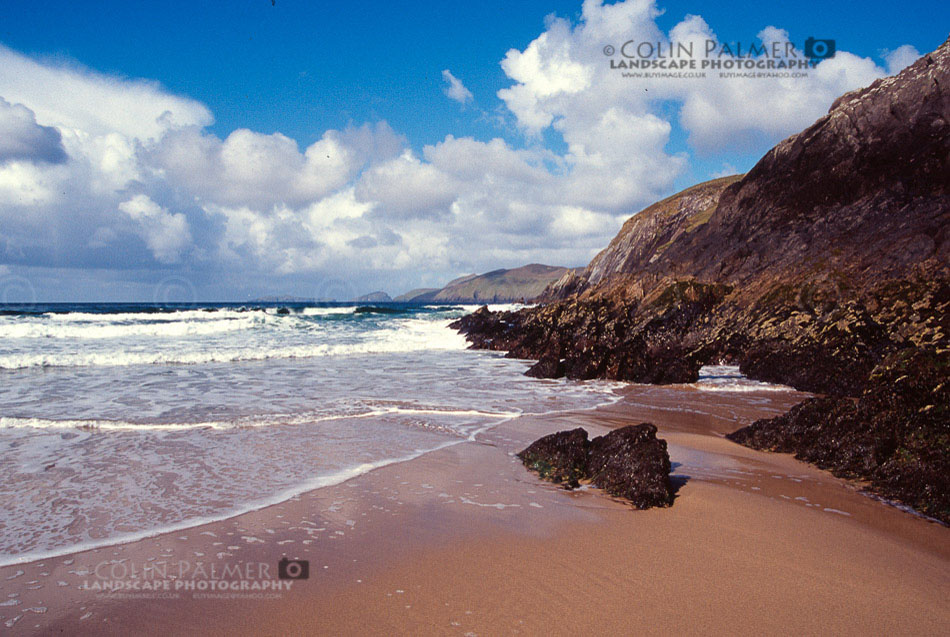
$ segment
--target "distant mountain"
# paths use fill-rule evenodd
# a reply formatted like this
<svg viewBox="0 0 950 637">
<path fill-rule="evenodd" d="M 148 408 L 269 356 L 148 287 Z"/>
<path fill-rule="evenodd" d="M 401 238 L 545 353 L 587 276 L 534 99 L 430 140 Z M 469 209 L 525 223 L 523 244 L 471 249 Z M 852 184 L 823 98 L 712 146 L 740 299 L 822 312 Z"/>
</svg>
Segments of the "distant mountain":
<svg viewBox="0 0 950 637">
<path fill-rule="evenodd" d="M 418 288 L 397 296 L 393 300 L 397 302 L 412 302 L 415 298 L 424 296 L 426 294 L 438 292 L 440 288 Z"/>
<path fill-rule="evenodd" d="M 319 301 L 323 301 L 325 299 L 317 299 L 305 297 L 299 297 L 287 295 L 276 295 L 272 296 L 266 296 L 253 299 L 247 302 L 254 303 L 273 303 L 277 302 L 286 303 L 302 303 Z"/>
<path fill-rule="evenodd" d="M 408 302 L 463 303 L 504 303 L 534 300 L 546 287 L 569 273 L 569 268 L 535 264 L 530 264 L 519 268 L 495 270 L 481 275 L 473 274 L 460 277 L 450 282 L 444 288 L 414 290 L 396 298 L 396 300 Z"/>
<path fill-rule="evenodd" d="M 384 291 L 376 291 L 365 295 L 360 296 L 355 299 L 356 302 L 390 302 L 394 300 Z"/>
</svg>

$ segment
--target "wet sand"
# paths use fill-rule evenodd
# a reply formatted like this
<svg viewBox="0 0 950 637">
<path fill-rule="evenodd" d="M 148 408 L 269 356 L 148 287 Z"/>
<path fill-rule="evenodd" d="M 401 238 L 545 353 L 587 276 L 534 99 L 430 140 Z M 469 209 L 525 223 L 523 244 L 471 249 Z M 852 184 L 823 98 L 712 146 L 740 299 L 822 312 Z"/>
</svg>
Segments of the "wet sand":
<svg viewBox="0 0 950 637">
<path fill-rule="evenodd" d="M 862 495 L 856 487 L 784 455 L 762 453 L 735 445 L 721 436 L 757 418 L 782 413 L 803 395 L 783 392 L 703 392 L 690 387 L 632 387 L 617 404 L 597 410 L 515 419 L 464 443 L 239 517 L 127 544 L 0 569 L 0 632 L 87 634 L 288 634 L 560 634 L 584 632 L 758 634 L 780 632 L 855 634 L 939 634 L 950 624 L 950 529 Z M 635 511 L 592 488 L 571 492 L 538 481 L 512 455 L 544 433 L 583 425 L 596 435 L 619 425 L 652 421 L 669 444 L 678 494 L 673 508 Z M 173 588 L 208 577 L 196 576 L 199 568 L 266 564 L 273 576 L 281 556 L 309 561 L 309 578 L 278 592 L 210 594 Z M 86 588 L 136 570 L 143 581 L 167 581 L 168 592 L 133 591 L 119 597 Z"/>
</svg>

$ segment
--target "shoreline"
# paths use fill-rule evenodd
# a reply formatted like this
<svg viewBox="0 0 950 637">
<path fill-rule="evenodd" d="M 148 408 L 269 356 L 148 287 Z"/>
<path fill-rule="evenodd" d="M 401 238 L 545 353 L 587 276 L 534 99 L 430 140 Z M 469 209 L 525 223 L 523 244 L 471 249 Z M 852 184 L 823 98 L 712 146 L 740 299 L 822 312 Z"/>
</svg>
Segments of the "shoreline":
<svg viewBox="0 0 950 637">
<path fill-rule="evenodd" d="M 892 579 L 893 595 L 866 611 L 887 622 L 904 615 L 903 632 L 924 632 L 950 620 L 950 611 L 938 602 L 950 591 L 950 547 L 948 529 L 863 495 L 854 486 L 786 455 L 757 452 L 724 440 L 722 435 L 755 418 L 783 412 L 803 396 L 794 392 L 714 392 L 685 387 L 630 386 L 616 402 L 590 410 L 514 418 L 478 435 L 478 441 L 458 444 L 364 473 L 343 483 L 307 492 L 275 505 L 216 522 L 122 544 L 0 568 L 0 600 L 21 602 L 0 608 L 0 622 L 12 629 L 155 633 L 180 629 L 205 616 L 213 632 L 250 633 L 263 628 L 333 633 L 372 629 L 455 633 L 517 631 L 535 632 L 569 626 L 630 627 L 621 604 L 602 605 L 618 595 L 640 598 L 649 587 L 701 589 L 724 605 L 710 615 L 662 619 L 683 606 L 679 597 L 649 599 L 656 609 L 637 606 L 643 632 L 702 625 L 722 626 L 738 617 L 725 592 L 709 589 L 721 577 L 710 564 L 729 570 L 731 562 L 746 566 L 725 589 L 757 599 L 762 585 L 778 576 L 788 589 L 775 602 L 740 618 L 746 632 L 782 618 L 790 628 L 835 627 L 844 632 L 858 632 L 859 623 L 847 624 L 838 611 L 878 596 L 867 589 Z M 635 511 L 592 488 L 570 493 L 530 475 L 512 455 L 542 434 L 581 425 L 594 434 L 642 420 L 654 422 L 669 445 L 678 495 L 672 508 Z M 310 579 L 296 582 L 277 599 L 113 598 L 78 587 L 92 576 L 95 565 L 257 561 L 273 564 L 285 553 L 292 559 L 310 559 Z M 823 611 L 791 618 L 786 610 L 808 600 Z M 839 599 L 833 604 L 808 587 L 824 591 L 841 576 Z M 581 603 L 572 603 L 560 590 L 574 579 Z M 512 607 L 508 600 L 528 596 L 541 610 Z M 590 596 L 589 585 L 600 589 L 605 599 Z M 458 610 L 452 603 L 462 599 L 473 608 Z M 591 618 L 584 605 L 603 611 Z M 621 553 L 602 556 L 609 546 Z M 772 552 L 754 548 L 774 544 Z M 929 616 L 921 613 L 929 599 Z"/>
<path fill-rule="evenodd" d="M 433 448 L 404 456 L 351 466 L 328 475 L 318 477 L 286 489 L 265 499 L 245 503 L 237 508 L 220 514 L 191 519 L 161 527 L 103 539 L 84 542 L 75 545 L 42 551 L 30 552 L 9 558 L 0 554 L 0 568 L 13 567 L 110 548 L 225 521 L 282 504 L 316 490 L 336 486 L 381 468 L 413 461 L 426 455 L 460 444 L 476 441 L 476 437 L 496 427 L 520 418 L 542 418 L 562 414 L 581 413 L 611 406 L 623 400 L 623 394 L 615 392 L 607 401 L 590 407 L 556 410 L 546 412 L 522 414 L 490 414 L 471 411 L 472 415 L 489 416 L 499 419 L 474 431 L 467 437 L 451 440 Z M 455 412 L 438 411 L 430 413 L 459 413 Z M 337 418 L 349 418 L 352 416 L 341 416 Z M 427 413 L 421 410 L 415 410 L 419 413 Z M 364 413 L 357 417 L 366 417 Z M 596 381 L 606 383 L 611 381 Z"/>
</svg>

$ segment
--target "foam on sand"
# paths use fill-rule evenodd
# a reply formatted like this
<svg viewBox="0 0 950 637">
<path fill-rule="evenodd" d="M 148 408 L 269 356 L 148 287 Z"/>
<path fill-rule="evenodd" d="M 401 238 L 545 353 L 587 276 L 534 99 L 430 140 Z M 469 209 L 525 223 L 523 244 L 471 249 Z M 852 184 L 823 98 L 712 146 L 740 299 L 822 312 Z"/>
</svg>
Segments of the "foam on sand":
<svg viewBox="0 0 950 637">
<path fill-rule="evenodd" d="M 778 391 L 796 391 L 792 388 L 787 386 L 756 381 L 748 378 L 740 372 L 739 366 L 725 365 L 708 365 L 701 368 L 699 374 L 699 380 L 692 386 L 704 391 L 735 392 Z"/>
</svg>

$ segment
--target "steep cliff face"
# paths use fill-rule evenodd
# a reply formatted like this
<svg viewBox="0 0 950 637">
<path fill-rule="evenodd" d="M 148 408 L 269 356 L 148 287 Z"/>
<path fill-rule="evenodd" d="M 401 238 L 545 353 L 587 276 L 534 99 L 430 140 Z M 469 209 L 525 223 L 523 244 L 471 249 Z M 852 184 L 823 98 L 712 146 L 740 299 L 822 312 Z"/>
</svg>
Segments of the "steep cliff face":
<svg viewBox="0 0 950 637">
<path fill-rule="evenodd" d="M 950 192 L 950 44 L 946 43 L 896 76 L 877 80 L 869 87 L 841 96 L 826 115 L 804 131 L 779 143 L 738 183 L 725 191 L 708 225 L 667 251 L 673 270 L 699 277 L 725 278 L 736 283 L 767 279 L 813 276 L 817 272 L 844 272 L 857 285 L 916 272 L 946 271 L 948 252 L 948 196 Z"/>
<path fill-rule="evenodd" d="M 581 273 L 571 271 L 550 286 L 540 298 L 545 301 L 566 298 L 570 295 L 592 289 L 619 276 L 637 274 L 649 264 L 658 260 L 668 248 L 688 234 L 695 231 L 708 222 L 725 188 L 739 180 L 742 175 L 737 175 L 713 180 L 696 185 L 650 206 L 627 220 L 618 234 L 605 249 L 600 252 Z"/>
<path fill-rule="evenodd" d="M 603 293 L 620 283 L 642 295 L 674 278 L 741 285 L 746 297 L 781 279 L 784 283 L 835 279 L 857 288 L 893 277 L 946 275 L 950 247 L 948 199 L 950 195 L 950 46 L 946 43 L 900 73 L 838 98 L 826 116 L 772 148 L 748 174 L 699 184 L 650 207 L 631 218 L 607 248 L 578 276 L 558 282 L 543 295 L 546 300 L 564 299 L 575 293 Z"/>
<path fill-rule="evenodd" d="M 655 383 L 692 382 L 703 363 L 734 361 L 751 378 L 788 384 L 806 391 L 860 398 L 893 357 L 920 350 L 943 355 L 950 347 L 950 40 L 897 75 L 839 98 L 824 118 L 770 150 L 747 175 L 731 183 L 707 182 L 660 203 L 628 221 L 619 235 L 583 272 L 562 278 L 544 293 L 551 302 L 534 309 L 500 315 L 481 311 L 456 323 L 476 347 L 506 350 L 512 356 L 539 360 L 527 373 L 542 377 L 606 378 Z M 928 429 L 908 448 L 905 466 L 932 466 L 922 456 L 946 445 L 946 432 Z M 905 501 L 930 502 L 943 487 L 924 477 L 919 486 L 895 491 Z M 914 417 L 898 404 L 886 418 L 872 418 L 880 402 L 871 402 L 862 422 L 884 424 Z M 869 478 L 891 470 L 877 465 L 861 474 Z M 931 407 L 946 413 L 947 404 Z M 946 392 L 934 394 L 946 403 Z"/>
</svg>

